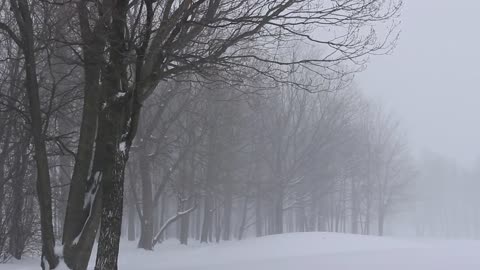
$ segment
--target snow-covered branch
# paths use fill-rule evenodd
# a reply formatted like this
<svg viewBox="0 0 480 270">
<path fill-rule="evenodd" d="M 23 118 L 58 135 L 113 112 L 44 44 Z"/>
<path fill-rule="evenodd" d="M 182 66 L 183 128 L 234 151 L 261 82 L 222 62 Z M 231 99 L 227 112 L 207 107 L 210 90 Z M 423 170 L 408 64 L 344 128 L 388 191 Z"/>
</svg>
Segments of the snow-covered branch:
<svg viewBox="0 0 480 270">
<path fill-rule="evenodd" d="M 195 204 L 189 209 L 181 212 L 177 212 L 176 215 L 173 216 L 166 221 L 162 226 L 157 234 L 153 240 L 153 242 L 152 246 L 155 246 L 160 240 L 160 238 L 163 233 L 168 227 L 168 226 L 176 221 L 183 216 L 187 215 L 192 212 L 196 209 L 197 205 Z"/>
</svg>

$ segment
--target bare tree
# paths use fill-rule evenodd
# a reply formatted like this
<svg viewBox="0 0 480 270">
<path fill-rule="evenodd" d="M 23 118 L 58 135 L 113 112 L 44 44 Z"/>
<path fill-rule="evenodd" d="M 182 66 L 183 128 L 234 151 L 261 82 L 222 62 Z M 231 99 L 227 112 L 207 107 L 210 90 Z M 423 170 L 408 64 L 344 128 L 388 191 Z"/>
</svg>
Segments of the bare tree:
<svg viewBox="0 0 480 270">
<path fill-rule="evenodd" d="M 29 124 L 34 146 L 37 175 L 37 193 L 41 215 L 43 268 L 56 269 L 60 254 L 54 254 L 55 239 L 53 224 L 50 164 L 48 150 L 51 110 L 42 101 L 39 58 L 50 60 L 48 45 L 57 44 L 68 46 L 75 57 L 63 57 L 65 62 L 74 62 L 84 70 L 78 80 L 83 82 L 83 91 L 80 95 L 83 105 L 76 153 L 61 145 L 63 141 L 54 135 L 52 141 L 58 142 L 60 148 L 75 156 L 66 211 L 62 242 L 64 261 L 72 269 L 86 269 L 99 223 L 101 222 L 99 244 L 95 269 L 116 269 L 122 222 L 124 175 L 132 144 L 137 133 L 142 106 L 156 92 L 164 100 L 159 104 L 165 107 L 174 99 L 161 82 L 184 75 L 195 76 L 197 81 L 233 80 L 242 81 L 244 73 L 261 75 L 278 83 L 288 83 L 309 90 L 312 85 L 293 82 L 287 77 L 293 67 L 302 67 L 330 81 L 347 78 L 350 70 L 346 70 L 344 62 L 353 60 L 360 66 L 365 63 L 368 54 L 383 52 L 390 49 L 395 38 L 395 19 L 402 1 L 364 1 L 356 0 L 327 2 L 280 0 L 225 2 L 217 0 L 183 1 L 115 1 L 91 2 L 87 1 L 56 3 L 13 0 L 2 3 L 0 28 L 16 45 L 23 58 L 26 92 L 28 99 Z M 278 56 L 297 39 L 319 46 L 322 53 L 316 57 L 303 57 L 285 61 Z M 379 37 L 369 24 L 378 21 L 392 22 L 394 27 L 386 29 L 387 36 Z M 277 197 L 276 232 L 283 231 L 281 223 L 284 197 L 281 191 Z M 72 31 L 57 31 L 53 36 L 49 29 L 63 21 Z M 330 29 L 338 29 L 339 35 L 322 35 Z M 57 81 L 58 77 L 50 76 L 50 80 Z M 214 178 L 211 171 L 206 178 Z M 331 89 L 326 83 L 322 89 Z M 286 179 L 291 177 L 277 175 Z"/>
</svg>

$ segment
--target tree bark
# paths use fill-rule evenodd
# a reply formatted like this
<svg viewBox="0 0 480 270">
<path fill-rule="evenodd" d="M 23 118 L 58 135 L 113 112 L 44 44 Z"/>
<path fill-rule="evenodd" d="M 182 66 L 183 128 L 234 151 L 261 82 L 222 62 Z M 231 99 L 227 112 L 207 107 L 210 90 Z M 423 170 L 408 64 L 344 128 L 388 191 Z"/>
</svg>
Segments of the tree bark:
<svg viewBox="0 0 480 270">
<path fill-rule="evenodd" d="M 81 46 L 84 60 L 84 79 L 85 83 L 84 90 L 83 107 L 78 146 L 68 196 L 64 225 L 63 237 L 62 242 L 64 246 L 63 254 L 65 262 L 71 269 L 86 270 L 93 246 L 97 233 L 100 218 L 101 198 L 100 183 L 103 153 L 101 144 L 96 149 L 97 137 L 97 131 L 99 100 L 103 94 L 99 84 L 105 43 L 105 29 L 102 21 L 98 22 L 93 31 L 90 29 L 87 6 L 85 1 L 79 1 L 77 5 L 77 11 L 79 19 L 81 35 L 85 45 Z M 93 196 L 90 201 L 86 201 L 88 196 Z"/>
<path fill-rule="evenodd" d="M 255 205 L 255 217 L 256 221 L 255 225 L 256 229 L 256 237 L 260 237 L 263 236 L 263 226 L 262 207 L 262 203 L 261 205 L 262 199 L 262 194 L 260 189 L 260 185 L 257 186 Z"/>
<path fill-rule="evenodd" d="M 101 123 L 98 138 L 101 143 L 97 143 L 97 148 L 102 147 L 104 151 L 101 174 L 102 209 L 101 210 L 101 225 L 95 270 L 109 269 L 116 270 L 118 257 L 121 229 L 123 209 L 123 201 L 124 175 L 126 163 L 128 159 L 128 153 L 131 142 L 127 142 L 123 136 L 128 120 L 126 120 L 126 113 L 121 105 L 112 104 L 112 106 L 101 113 L 100 122 Z"/>
<path fill-rule="evenodd" d="M 233 199 L 233 195 L 231 179 L 226 179 L 225 190 L 224 208 L 223 221 L 223 227 L 222 225 L 223 233 L 222 240 L 226 241 L 230 240 L 231 232 L 231 219 L 232 213 Z"/>
<path fill-rule="evenodd" d="M 54 251 L 55 241 L 52 220 L 52 212 L 51 189 L 49 166 L 44 134 L 42 124 L 42 113 L 40 99 L 35 56 L 35 46 L 33 24 L 30 3 L 26 0 L 10 0 L 11 8 L 14 14 L 21 36 L 21 44 L 19 44 L 23 52 L 24 57 L 25 81 L 28 99 L 31 130 L 35 152 L 35 157 L 37 172 L 37 180 L 36 184 L 40 213 L 40 217 L 42 244 L 42 258 L 41 263 L 42 269 L 54 269 L 58 264 L 59 260 Z"/>
<path fill-rule="evenodd" d="M 282 189 L 278 191 L 278 192 L 274 207 L 274 229 L 273 234 L 282 234 L 283 232 L 284 223 L 283 218 L 284 211 L 283 207 L 284 193 L 283 189 Z"/>
<path fill-rule="evenodd" d="M 213 204 L 211 196 L 213 195 L 209 194 L 205 196 L 204 201 L 204 211 L 202 227 L 200 243 L 205 243 L 209 242 L 209 236 L 211 233 L 212 222 L 213 214 Z"/>
<path fill-rule="evenodd" d="M 9 251 L 12 256 L 18 260 L 21 259 L 25 246 L 25 236 L 24 229 L 26 225 L 22 222 L 24 215 L 24 201 L 25 203 L 24 188 L 28 162 L 28 157 L 26 152 L 28 144 L 29 138 L 23 144 L 18 146 L 17 149 L 16 158 L 14 166 L 18 168 L 15 174 L 15 178 L 12 184 L 13 194 L 12 220 L 10 227 L 10 232 Z"/>
<path fill-rule="evenodd" d="M 352 178 L 351 183 L 351 230 L 352 234 L 357 234 L 358 232 L 358 227 L 359 211 L 358 192 L 355 183 L 355 182 Z"/>
<path fill-rule="evenodd" d="M 153 188 L 150 171 L 150 162 L 147 157 L 145 151 L 145 147 L 139 152 L 139 168 L 142 181 L 142 209 L 141 232 L 140 241 L 139 239 L 138 247 L 148 250 L 153 250 L 152 242 L 153 243 L 154 224 L 153 219 L 153 209 L 154 211 L 152 192 Z"/>
<path fill-rule="evenodd" d="M 242 212 L 241 220 L 239 230 L 238 238 L 239 240 L 243 239 L 246 228 L 246 223 L 248 212 L 248 196 L 246 196 L 244 202 Z"/>
<path fill-rule="evenodd" d="M 384 227 L 385 219 L 385 215 L 383 210 L 381 210 L 379 211 L 378 222 L 378 234 L 379 236 L 383 236 L 384 234 Z"/>
<path fill-rule="evenodd" d="M 136 216 L 135 202 L 133 196 L 130 196 L 130 199 L 128 203 L 128 241 L 135 241 L 136 237 L 135 232 L 135 214 Z"/>
</svg>

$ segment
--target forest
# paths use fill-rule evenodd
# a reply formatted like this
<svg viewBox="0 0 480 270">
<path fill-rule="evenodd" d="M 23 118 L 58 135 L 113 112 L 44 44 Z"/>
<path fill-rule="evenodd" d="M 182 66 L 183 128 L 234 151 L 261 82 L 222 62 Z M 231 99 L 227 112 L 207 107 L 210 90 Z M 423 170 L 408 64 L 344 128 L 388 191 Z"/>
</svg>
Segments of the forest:
<svg viewBox="0 0 480 270">
<path fill-rule="evenodd" d="M 38 255 L 41 269 L 87 269 L 89 261 L 94 260 L 95 269 L 118 269 L 120 242 L 133 242 L 148 253 L 168 239 L 177 239 L 184 246 L 193 242 L 212 243 L 296 232 L 332 232 L 382 236 L 395 232 L 395 217 L 408 214 L 416 235 L 477 236 L 480 223 L 480 210 L 472 206 L 472 212 L 463 216 L 441 196 L 456 186 L 449 180 L 460 176 L 467 183 L 461 192 L 472 190 L 475 172 L 462 172 L 439 156 L 418 159 L 412 154 L 407 134 L 396 114 L 364 94 L 354 76 L 366 68 L 370 58 L 391 54 L 399 40 L 401 0 L 6 0 L 1 0 L 0 8 L 0 261 L 5 262 Z M 476 200 L 473 192 L 470 198 L 459 194 L 458 199 L 470 207 Z M 455 223 L 448 218 L 456 214 L 470 224 Z M 436 197 L 420 191 L 437 186 Z M 457 235 L 459 225 L 469 227 L 462 235 Z M 440 219 L 434 222 L 428 215 Z"/>
</svg>

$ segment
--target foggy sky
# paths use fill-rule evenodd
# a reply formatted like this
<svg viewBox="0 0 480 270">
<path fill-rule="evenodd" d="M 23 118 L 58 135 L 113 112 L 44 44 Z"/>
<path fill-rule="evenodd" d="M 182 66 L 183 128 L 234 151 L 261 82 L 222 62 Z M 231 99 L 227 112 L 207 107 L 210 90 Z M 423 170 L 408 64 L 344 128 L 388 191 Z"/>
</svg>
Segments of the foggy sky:
<svg viewBox="0 0 480 270">
<path fill-rule="evenodd" d="M 391 55 L 372 58 L 367 70 L 357 76 L 361 88 L 369 95 L 383 103 L 387 109 L 392 110 L 400 119 L 409 136 L 411 147 L 417 153 L 428 150 L 456 159 L 460 166 L 470 166 L 480 155 L 480 18 L 478 14 L 480 7 L 480 0 L 406 0 L 402 14 L 401 36 L 396 51 Z"/>
</svg>

